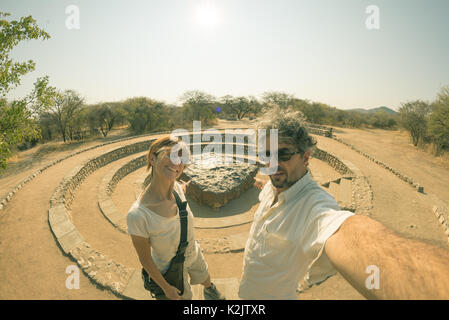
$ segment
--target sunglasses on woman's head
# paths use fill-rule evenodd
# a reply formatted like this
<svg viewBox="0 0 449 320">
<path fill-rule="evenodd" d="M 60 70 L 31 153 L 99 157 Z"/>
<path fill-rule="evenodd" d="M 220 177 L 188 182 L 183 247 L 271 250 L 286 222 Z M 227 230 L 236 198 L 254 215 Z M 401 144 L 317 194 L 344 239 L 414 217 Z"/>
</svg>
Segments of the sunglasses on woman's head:
<svg viewBox="0 0 449 320">
<path fill-rule="evenodd" d="M 180 159 L 183 164 L 186 165 L 190 164 L 190 152 L 188 149 L 184 148 L 180 148 L 177 153 L 177 155 Z M 172 156 L 171 155 L 172 149 L 170 148 L 162 148 L 156 152 L 155 153 L 156 157 L 157 156 L 161 153 L 165 152 L 168 157 Z"/>
</svg>

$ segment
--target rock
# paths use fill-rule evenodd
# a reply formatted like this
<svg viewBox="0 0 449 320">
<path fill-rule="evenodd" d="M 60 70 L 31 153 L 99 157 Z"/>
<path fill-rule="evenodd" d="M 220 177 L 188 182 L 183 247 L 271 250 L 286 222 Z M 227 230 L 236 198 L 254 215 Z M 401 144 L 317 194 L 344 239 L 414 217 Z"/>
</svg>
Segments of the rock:
<svg viewBox="0 0 449 320">
<path fill-rule="evenodd" d="M 213 155 L 200 162 L 195 162 L 186 169 L 181 177 L 182 179 L 191 181 L 187 190 L 187 195 L 200 204 L 207 205 L 215 209 L 223 206 L 229 201 L 238 197 L 252 186 L 256 175 L 259 169 L 258 165 L 240 162 L 235 162 L 227 164 L 220 163 L 217 155 Z"/>
</svg>

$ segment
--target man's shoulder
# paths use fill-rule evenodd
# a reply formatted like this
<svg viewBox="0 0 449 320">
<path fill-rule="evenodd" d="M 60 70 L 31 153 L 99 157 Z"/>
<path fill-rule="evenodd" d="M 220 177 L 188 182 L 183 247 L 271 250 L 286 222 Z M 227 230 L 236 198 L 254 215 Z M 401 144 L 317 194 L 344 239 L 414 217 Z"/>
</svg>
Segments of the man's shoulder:
<svg viewBox="0 0 449 320">
<path fill-rule="evenodd" d="M 325 190 L 315 182 L 313 184 L 311 183 L 309 187 L 304 194 L 302 198 L 303 199 L 302 206 L 303 210 L 307 211 L 307 218 L 309 219 L 321 214 L 321 213 L 332 210 L 341 210 L 337 202 L 332 195 Z"/>
<path fill-rule="evenodd" d="M 337 204 L 333 196 L 328 192 L 318 185 L 318 183 L 312 180 L 309 184 L 304 196 L 308 201 L 315 202 L 324 202 L 328 201 L 333 204 Z"/>
</svg>

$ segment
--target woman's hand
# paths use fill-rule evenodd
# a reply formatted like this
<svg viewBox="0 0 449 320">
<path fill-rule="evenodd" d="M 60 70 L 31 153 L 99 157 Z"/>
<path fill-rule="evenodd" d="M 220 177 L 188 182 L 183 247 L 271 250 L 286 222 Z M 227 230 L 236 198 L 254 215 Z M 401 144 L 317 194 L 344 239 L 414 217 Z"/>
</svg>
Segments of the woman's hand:
<svg viewBox="0 0 449 320">
<path fill-rule="evenodd" d="M 168 287 L 164 289 L 164 293 L 167 298 L 171 300 L 183 300 L 180 295 L 181 291 L 175 287 L 170 285 Z"/>
</svg>

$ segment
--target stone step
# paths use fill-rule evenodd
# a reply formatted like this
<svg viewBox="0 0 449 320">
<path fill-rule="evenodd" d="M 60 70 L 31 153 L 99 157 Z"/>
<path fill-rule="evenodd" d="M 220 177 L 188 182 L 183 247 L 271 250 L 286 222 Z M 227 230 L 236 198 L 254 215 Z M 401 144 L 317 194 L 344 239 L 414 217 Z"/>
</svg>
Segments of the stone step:
<svg viewBox="0 0 449 320">
<path fill-rule="evenodd" d="M 331 181 L 329 185 L 328 191 L 334 198 L 337 202 L 338 202 L 340 198 L 339 191 L 339 184 L 335 182 Z"/>
<path fill-rule="evenodd" d="M 226 300 L 239 300 L 238 293 L 239 282 L 237 278 L 219 278 L 215 279 L 212 279 L 212 281 L 221 292 L 226 296 Z M 193 300 L 204 300 L 203 289 L 204 287 L 201 285 L 192 286 Z"/>
<path fill-rule="evenodd" d="M 326 182 L 325 179 L 321 173 L 317 170 L 312 172 L 311 173 L 312 177 L 317 183 L 321 185 L 322 183 Z"/>
<path fill-rule="evenodd" d="M 351 206 L 352 200 L 352 181 L 348 179 L 342 178 L 340 182 L 339 189 L 339 200 L 348 207 Z"/>
</svg>

